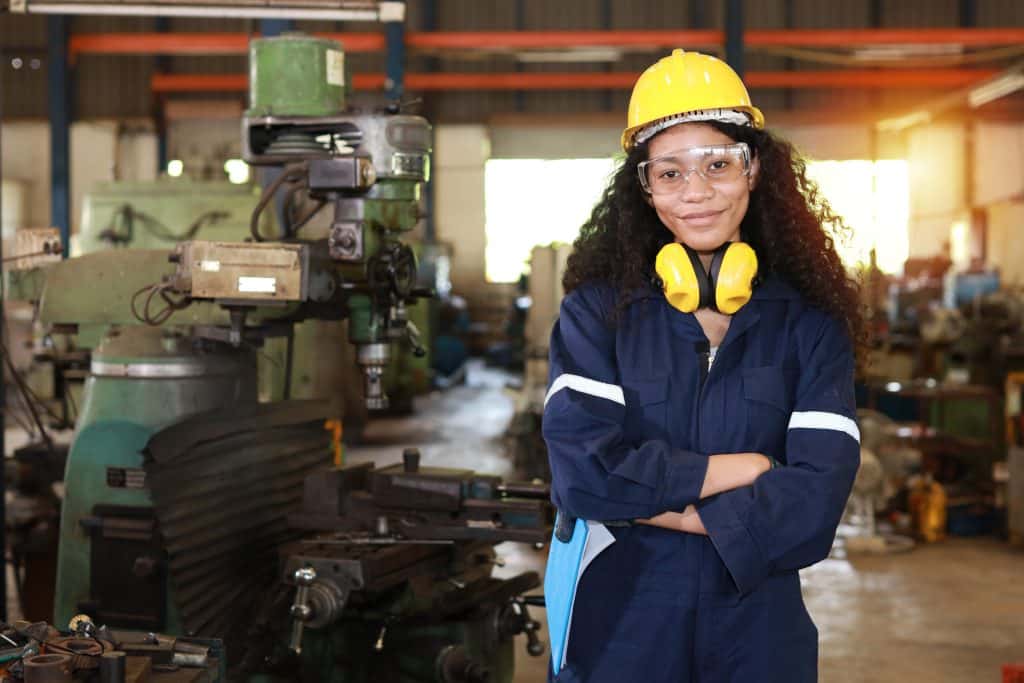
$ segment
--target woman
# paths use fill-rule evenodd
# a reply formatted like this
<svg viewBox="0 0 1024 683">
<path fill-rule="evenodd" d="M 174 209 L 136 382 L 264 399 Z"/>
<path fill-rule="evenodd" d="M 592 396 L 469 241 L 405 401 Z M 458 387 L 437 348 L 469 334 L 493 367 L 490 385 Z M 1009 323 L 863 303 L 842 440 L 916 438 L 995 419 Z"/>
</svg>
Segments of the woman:
<svg viewBox="0 0 1024 683">
<path fill-rule="evenodd" d="M 826 557 L 859 463 L 859 433 L 854 419 L 853 374 L 863 335 L 856 286 L 847 276 L 823 225 L 840 223 L 820 197 L 790 145 L 763 130 L 763 120 L 736 74 L 717 58 L 677 50 L 644 72 L 634 88 L 623 143 L 627 156 L 576 241 L 563 283 L 567 294 L 550 342 L 551 380 L 542 424 L 551 463 L 553 499 L 560 512 L 545 584 L 552 643 L 552 678 L 559 683 L 608 681 L 801 683 L 817 680 L 817 632 L 804 607 L 797 571 Z"/>
</svg>

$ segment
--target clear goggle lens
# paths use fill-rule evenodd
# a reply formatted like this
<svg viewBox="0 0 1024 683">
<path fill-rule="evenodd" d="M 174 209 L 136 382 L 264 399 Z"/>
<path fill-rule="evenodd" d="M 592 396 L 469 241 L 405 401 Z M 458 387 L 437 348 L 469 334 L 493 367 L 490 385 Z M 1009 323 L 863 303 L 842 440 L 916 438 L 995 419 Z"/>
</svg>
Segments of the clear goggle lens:
<svg viewBox="0 0 1024 683">
<path fill-rule="evenodd" d="M 750 152 L 747 144 L 742 142 L 729 145 L 697 147 L 683 150 L 642 162 L 637 166 L 642 189 L 651 194 L 668 194 L 678 192 L 688 184 L 691 174 L 696 173 L 706 182 L 713 184 L 723 184 L 731 182 L 750 174 Z"/>
</svg>

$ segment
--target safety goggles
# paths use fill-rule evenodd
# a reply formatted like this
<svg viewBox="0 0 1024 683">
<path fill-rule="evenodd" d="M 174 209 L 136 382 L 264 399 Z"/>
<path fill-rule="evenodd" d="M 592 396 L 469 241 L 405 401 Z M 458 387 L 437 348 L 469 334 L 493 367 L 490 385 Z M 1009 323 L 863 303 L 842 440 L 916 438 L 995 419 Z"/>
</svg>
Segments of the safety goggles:
<svg viewBox="0 0 1024 683">
<path fill-rule="evenodd" d="M 734 144 L 696 147 L 681 150 L 642 162 L 638 166 L 639 179 L 645 192 L 654 195 L 672 194 L 680 191 L 687 185 L 691 174 L 696 173 L 708 184 L 727 184 L 750 174 L 751 157 L 748 145 L 742 141 Z"/>
</svg>

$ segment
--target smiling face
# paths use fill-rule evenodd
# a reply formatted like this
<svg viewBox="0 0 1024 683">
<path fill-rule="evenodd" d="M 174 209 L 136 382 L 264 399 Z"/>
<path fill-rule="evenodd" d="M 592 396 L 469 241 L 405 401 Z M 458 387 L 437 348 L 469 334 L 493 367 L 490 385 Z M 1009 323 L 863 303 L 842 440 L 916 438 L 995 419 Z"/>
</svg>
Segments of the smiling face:
<svg viewBox="0 0 1024 683">
<path fill-rule="evenodd" d="M 727 241 L 738 241 L 740 237 L 740 224 L 748 208 L 750 191 L 757 176 L 758 163 L 756 156 L 751 160 L 750 177 L 742 175 L 730 182 L 710 182 L 693 172 L 678 193 L 650 195 L 649 201 L 663 224 L 674 234 L 675 240 L 703 253 L 712 252 Z M 736 141 L 709 125 L 700 123 L 687 123 L 673 126 L 655 136 L 649 143 L 648 158 L 653 159 L 669 155 L 680 150 L 696 147 L 732 144 Z"/>
</svg>

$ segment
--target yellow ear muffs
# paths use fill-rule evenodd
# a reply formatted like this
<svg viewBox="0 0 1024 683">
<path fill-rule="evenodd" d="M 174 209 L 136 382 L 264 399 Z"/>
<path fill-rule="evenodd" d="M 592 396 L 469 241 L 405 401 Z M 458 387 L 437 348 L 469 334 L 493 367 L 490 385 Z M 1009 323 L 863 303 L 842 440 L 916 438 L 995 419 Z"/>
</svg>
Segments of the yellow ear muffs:
<svg viewBox="0 0 1024 683">
<path fill-rule="evenodd" d="M 713 262 L 711 276 L 715 292 L 715 306 L 719 312 L 729 315 L 734 314 L 748 302 L 752 295 L 753 283 L 758 271 L 758 261 L 754 251 L 747 243 L 737 242 L 729 244 L 720 257 L 717 272 Z"/>
<path fill-rule="evenodd" d="M 709 307 L 731 316 L 750 300 L 758 266 L 755 252 L 748 244 L 739 242 L 722 244 L 712 255 L 709 272 L 705 272 L 697 252 L 683 244 L 669 243 L 660 249 L 655 262 L 655 270 L 661 281 L 666 298 L 672 306 L 685 313 L 691 313 L 702 307 Z"/>
<path fill-rule="evenodd" d="M 671 305 L 682 312 L 691 313 L 697 310 L 701 303 L 702 281 L 706 281 L 706 275 L 698 261 L 695 269 L 690 253 L 681 244 L 673 242 L 662 247 L 656 257 L 655 270 L 662 282 L 664 294 Z"/>
</svg>

